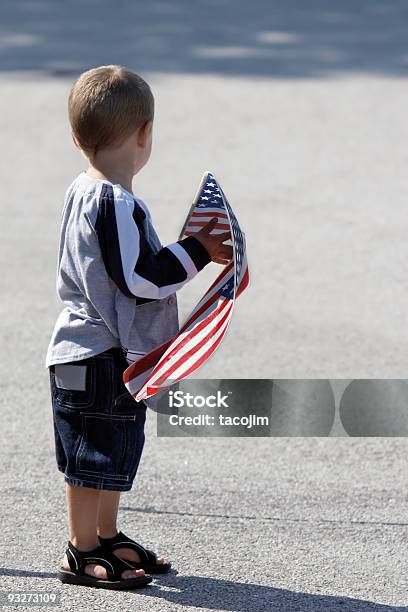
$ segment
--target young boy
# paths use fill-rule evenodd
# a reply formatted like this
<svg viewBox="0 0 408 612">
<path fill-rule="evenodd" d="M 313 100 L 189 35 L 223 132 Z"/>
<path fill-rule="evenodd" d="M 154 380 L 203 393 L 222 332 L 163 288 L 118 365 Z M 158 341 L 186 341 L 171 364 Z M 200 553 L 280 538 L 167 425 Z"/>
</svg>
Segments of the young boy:
<svg viewBox="0 0 408 612">
<path fill-rule="evenodd" d="M 143 587 L 153 579 L 146 573 L 165 573 L 172 565 L 116 529 L 120 493 L 131 489 L 143 450 L 146 404 L 134 400 L 123 384 L 122 373 L 130 363 L 176 334 L 178 330 L 177 300 L 175 293 L 211 261 L 226 265 L 232 257 L 232 246 L 222 244 L 230 238 L 230 233 L 209 235 L 217 220 L 212 220 L 196 234 L 163 247 L 153 227 L 149 208 L 132 193 L 132 179 L 148 161 L 151 152 L 154 100 L 149 86 L 140 76 L 121 66 L 102 66 L 83 73 L 72 87 L 69 97 L 69 116 L 74 142 L 89 161 L 89 167 L 74 180 L 66 194 L 62 217 L 57 276 L 57 292 L 65 307 L 57 319 L 46 357 L 52 397 L 57 466 L 65 475 L 69 530 L 69 542 L 58 576 L 63 582 L 115 589 Z"/>
</svg>

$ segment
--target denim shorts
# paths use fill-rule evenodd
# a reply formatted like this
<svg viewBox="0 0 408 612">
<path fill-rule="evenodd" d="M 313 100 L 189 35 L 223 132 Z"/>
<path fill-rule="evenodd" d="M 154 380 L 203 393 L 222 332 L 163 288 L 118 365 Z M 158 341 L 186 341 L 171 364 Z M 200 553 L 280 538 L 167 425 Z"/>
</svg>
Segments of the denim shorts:
<svg viewBox="0 0 408 612">
<path fill-rule="evenodd" d="M 139 464 L 145 440 L 144 429 L 147 407 L 144 401 L 136 402 L 126 388 L 123 382 L 122 375 L 128 364 L 120 348 L 112 348 L 95 356 L 83 360 L 50 366 L 49 370 L 55 439 L 55 449 L 58 469 L 65 474 L 65 481 L 73 485 L 115 491 L 126 491 L 131 489 Z"/>
</svg>

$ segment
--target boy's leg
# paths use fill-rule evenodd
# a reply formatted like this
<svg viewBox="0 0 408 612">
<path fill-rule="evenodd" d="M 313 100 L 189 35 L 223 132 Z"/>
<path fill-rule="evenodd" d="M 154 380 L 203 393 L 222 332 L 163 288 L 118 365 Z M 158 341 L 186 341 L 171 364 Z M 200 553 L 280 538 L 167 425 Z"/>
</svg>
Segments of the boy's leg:
<svg viewBox="0 0 408 612">
<path fill-rule="evenodd" d="M 68 515 L 69 536 L 71 543 L 80 550 L 91 550 L 99 545 L 97 534 L 97 519 L 99 510 L 101 490 L 78 486 L 73 486 L 66 482 L 66 495 Z"/>
<path fill-rule="evenodd" d="M 102 490 L 79 486 L 73 486 L 66 482 L 66 494 L 68 513 L 69 538 L 73 545 L 81 551 L 89 551 L 99 546 L 98 534 L 97 532 L 98 514 L 100 509 Z M 85 572 L 100 579 L 107 579 L 106 569 L 102 566 L 93 564 L 87 564 Z M 122 573 L 122 578 L 131 578 L 144 575 L 144 570 L 127 570 Z M 68 570 L 70 569 L 66 554 L 63 561 L 63 567 Z"/>
<path fill-rule="evenodd" d="M 120 492 L 114 491 L 102 490 L 100 493 L 100 501 L 97 525 L 97 533 L 102 538 L 109 538 L 113 537 L 118 533 L 117 526 L 117 519 L 120 497 Z M 139 562 L 140 558 L 137 552 L 128 548 L 117 548 L 114 552 L 119 558 L 130 561 Z M 157 563 L 164 563 L 164 557 L 157 557 Z"/>
<path fill-rule="evenodd" d="M 105 538 L 109 538 L 114 537 L 117 533 L 117 519 L 120 496 L 120 491 L 101 490 L 101 494 L 97 526 L 97 532 L 100 537 Z"/>
</svg>

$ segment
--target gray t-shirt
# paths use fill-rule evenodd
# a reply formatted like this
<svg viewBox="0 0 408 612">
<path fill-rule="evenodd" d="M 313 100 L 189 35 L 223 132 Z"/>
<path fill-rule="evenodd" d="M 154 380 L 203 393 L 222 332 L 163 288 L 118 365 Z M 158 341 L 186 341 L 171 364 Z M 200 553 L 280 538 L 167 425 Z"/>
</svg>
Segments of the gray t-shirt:
<svg viewBox="0 0 408 612">
<path fill-rule="evenodd" d="M 146 204 L 118 184 L 95 179 L 83 172 L 72 183 L 66 193 L 62 215 L 57 271 L 57 294 L 65 306 L 57 319 L 47 351 L 45 366 L 84 359 L 104 351 L 111 347 L 121 347 L 129 364 L 174 336 L 179 329 L 176 291 L 194 277 L 211 259 L 207 251 L 193 235 L 163 247 L 154 229 L 150 212 Z"/>
</svg>

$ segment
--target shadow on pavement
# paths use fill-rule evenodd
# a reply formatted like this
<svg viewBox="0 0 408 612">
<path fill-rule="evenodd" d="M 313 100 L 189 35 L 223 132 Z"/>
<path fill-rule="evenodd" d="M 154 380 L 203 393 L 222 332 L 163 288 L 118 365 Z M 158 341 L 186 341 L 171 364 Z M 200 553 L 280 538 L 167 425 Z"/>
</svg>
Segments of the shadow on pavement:
<svg viewBox="0 0 408 612">
<path fill-rule="evenodd" d="M 52 0 L 2 0 L 0 39 L 1 52 L 0 71 L 41 71 L 54 76 L 75 75 L 81 71 L 96 65 L 116 63 L 124 64 L 140 72 L 162 72 L 194 74 L 206 73 L 228 76 L 258 76 L 280 78 L 326 77 L 346 72 L 408 76 L 408 42 L 406 32 L 408 5 L 404 0 L 339 0 L 335 3 L 324 0 L 293 0 L 289 3 L 279 0 L 202 0 L 192 3 L 187 0 L 137 2 L 126 0 L 116 3 L 109 0 L 72 0 L 63 4 Z"/>
<path fill-rule="evenodd" d="M 47 572 L 28 570 L 23 570 L 12 568 L 0 567 L 0 576 L 4 576 L 9 577 L 13 576 L 18 577 L 24 577 L 53 578 L 58 576 L 55 572 Z"/>
<path fill-rule="evenodd" d="M 407 607 L 395 607 L 352 598 L 311 594 L 291 591 L 284 589 L 265 586 L 197 576 L 178 576 L 173 572 L 168 576 L 154 576 L 155 582 L 142 590 L 130 590 L 126 592 L 137 597 L 141 592 L 146 596 L 157 597 L 175 605 L 186 606 L 192 606 L 209 610 L 219 610 L 235 612 L 264 612 L 269 609 L 278 612 L 382 612 L 407 612 Z M 14 569 L 1 567 L 0 576 L 8 576 L 42 578 L 56 578 L 56 573 Z"/>
<path fill-rule="evenodd" d="M 406 612 L 407 608 L 389 606 L 352 598 L 311 594 L 260 585 L 196 576 L 178 576 L 170 581 L 164 577 L 156 578 L 154 588 L 161 584 L 167 589 L 171 586 L 174 590 L 159 590 L 155 592 L 149 589 L 146 594 L 162 598 L 176 605 L 193 606 L 210 610 L 219 610 L 235 612 L 264 612 L 268 610 L 275 612 L 377 612 Z"/>
</svg>

